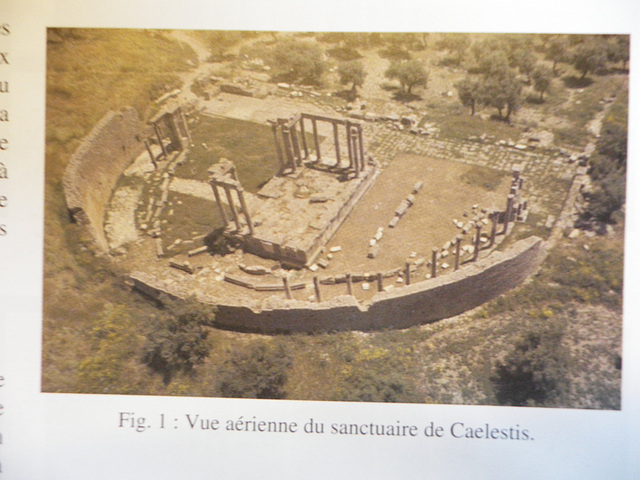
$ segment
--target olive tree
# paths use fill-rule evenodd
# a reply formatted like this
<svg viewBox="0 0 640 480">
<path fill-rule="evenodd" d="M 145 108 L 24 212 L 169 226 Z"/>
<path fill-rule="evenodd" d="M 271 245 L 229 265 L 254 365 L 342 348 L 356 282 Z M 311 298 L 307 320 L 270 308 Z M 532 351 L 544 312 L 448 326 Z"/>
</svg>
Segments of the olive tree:
<svg viewBox="0 0 640 480">
<path fill-rule="evenodd" d="M 285 40 L 277 43 L 272 49 L 270 61 L 274 74 L 274 79 L 291 82 L 297 81 L 308 84 L 317 84 L 321 83 L 322 76 L 326 69 L 327 64 L 323 57 L 322 50 L 315 44 L 307 41 L 291 40 Z"/>
<path fill-rule="evenodd" d="M 357 92 L 357 88 L 363 86 L 366 75 L 362 62 L 358 61 L 350 61 L 348 62 L 344 62 L 339 65 L 338 70 L 341 85 L 346 85 L 351 84 L 351 96 L 355 98 Z"/>
<path fill-rule="evenodd" d="M 399 81 L 401 86 L 401 92 L 404 94 L 410 95 L 413 88 L 423 86 L 421 87 L 426 87 L 428 78 L 428 74 L 422 62 L 414 59 L 402 62 L 392 62 L 390 66 L 385 72 L 385 76 L 390 79 L 395 79 Z"/>
<path fill-rule="evenodd" d="M 551 84 L 553 77 L 553 73 L 551 69 L 543 65 L 538 65 L 533 71 L 531 75 L 534 85 L 535 90 L 540 93 L 540 100 L 543 101 L 543 95 L 549 88 Z"/>
</svg>

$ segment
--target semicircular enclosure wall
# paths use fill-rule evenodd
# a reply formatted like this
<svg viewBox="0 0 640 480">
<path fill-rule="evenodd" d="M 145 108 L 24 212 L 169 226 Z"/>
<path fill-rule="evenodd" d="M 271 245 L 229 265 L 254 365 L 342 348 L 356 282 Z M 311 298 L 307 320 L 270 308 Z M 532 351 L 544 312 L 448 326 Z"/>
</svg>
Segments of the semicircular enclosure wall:
<svg viewBox="0 0 640 480">
<path fill-rule="evenodd" d="M 64 193 L 67 206 L 74 220 L 86 227 L 99 250 L 106 254 L 110 251 L 103 227 L 105 213 L 112 192 L 120 176 L 130 163 L 144 150 L 145 126 L 141 121 L 136 110 L 131 107 L 126 107 L 118 112 L 109 111 L 84 139 L 68 163 L 63 180 Z"/>
<path fill-rule="evenodd" d="M 322 332 L 349 330 L 371 331 L 392 328 L 406 328 L 454 316 L 478 306 L 518 285 L 537 270 L 546 253 L 543 240 L 533 236 L 517 242 L 505 252 L 496 251 L 487 257 L 441 277 L 426 280 L 387 292 L 376 293 L 369 306 L 362 305 L 353 297 L 345 295 L 320 303 L 275 297 L 268 298 L 268 305 L 228 305 L 223 300 L 198 297 L 198 301 L 217 304 L 216 324 L 222 328 L 263 333 Z M 155 298 L 165 295 L 186 299 L 191 293 L 175 284 L 165 285 L 157 279 L 145 273 L 133 273 L 130 278 L 134 287 L 140 291 Z"/>
</svg>

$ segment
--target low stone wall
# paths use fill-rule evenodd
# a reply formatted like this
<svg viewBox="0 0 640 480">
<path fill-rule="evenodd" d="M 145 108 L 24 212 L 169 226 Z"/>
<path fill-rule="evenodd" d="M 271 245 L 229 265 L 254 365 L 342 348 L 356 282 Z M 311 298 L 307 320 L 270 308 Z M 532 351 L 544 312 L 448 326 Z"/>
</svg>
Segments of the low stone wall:
<svg viewBox="0 0 640 480">
<path fill-rule="evenodd" d="M 119 112 L 109 111 L 84 139 L 70 160 L 64 174 L 63 183 L 66 204 L 75 221 L 86 226 L 97 247 L 105 254 L 109 250 L 103 227 L 105 213 L 112 191 L 123 171 L 144 149 L 144 140 L 145 125 L 141 122 L 135 109 L 127 107 Z"/>
<path fill-rule="evenodd" d="M 376 294 L 368 306 L 361 305 L 354 297 L 345 295 L 318 303 L 274 297 L 265 300 L 261 305 L 243 306 L 218 304 L 216 322 L 220 327 L 234 330 L 267 333 L 355 330 L 369 331 L 390 328 L 405 328 L 454 316 L 477 306 L 517 286 L 537 269 L 545 255 L 544 244 L 539 237 L 531 237 L 518 242 L 505 252 L 494 252 L 488 257 L 469 264 L 458 271 L 390 291 Z M 131 277 L 136 288 L 154 297 L 162 293 L 183 297 L 186 292 L 170 291 L 148 276 L 137 274 Z M 200 298 L 205 303 L 217 303 L 212 299 Z"/>
<path fill-rule="evenodd" d="M 379 168 L 375 165 L 372 165 L 363 173 L 364 179 L 350 197 L 344 204 L 323 232 L 316 239 L 310 250 L 308 264 L 314 262 L 320 254 L 322 249 L 331 239 L 344 222 L 359 201 L 374 183 L 380 172 Z"/>
</svg>

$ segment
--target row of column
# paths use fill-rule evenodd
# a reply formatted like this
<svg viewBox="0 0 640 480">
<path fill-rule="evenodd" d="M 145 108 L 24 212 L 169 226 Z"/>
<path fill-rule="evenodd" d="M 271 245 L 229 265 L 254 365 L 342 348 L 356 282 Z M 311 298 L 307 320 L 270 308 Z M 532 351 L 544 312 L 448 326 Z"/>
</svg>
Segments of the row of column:
<svg viewBox="0 0 640 480">
<path fill-rule="evenodd" d="M 330 123 L 333 130 L 336 167 L 340 167 L 342 161 L 340 135 L 340 126 L 344 124 L 349 164 L 348 168 L 354 170 L 357 177 L 365 168 L 365 157 L 361 124 L 305 114 L 301 114 L 292 120 L 280 119 L 271 122 L 277 152 L 282 172 L 288 169 L 295 173 L 298 167 L 302 166 L 302 162 L 309 158 L 309 147 L 307 141 L 305 125 L 305 119 L 311 121 L 313 138 L 317 162 L 322 160 L 318 131 L 318 121 L 324 121 Z M 280 131 L 281 143 L 278 133 Z"/>
<path fill-rule="evenodd" d="M 230 184 L 226 182 L 211 180 L 210 182 L 219 211 L 226 228 L 229 223 L 229 219 L 221 199 L 220 193 L 218 189 L 220 186 L 224 191 L 231 212 L 232 220 L 236 226 L 236 231 L 240 232 L 242 228 L 239 212 L 236 206 L 231 192 L 235 191 L 240 204 L 240 212 L 244 215 L 246 223 L 248 227 L 250 236 L 254 234 L 254 226 L 248 210 L 244 194 L 244 190 L 240 185 Z"/>
<path fill-rule="evenodd" d="M 166 113 L 156 120 L 151 122 L 155 133 L 156 139 L 161 148 L 163 157 L 166 159 L 168 156 L 168 149 L 170 145 L 182 151 L 185 147 L 182 139 L 187 138 L 189 146 L 192 142 L 191 138 L 184 115 L 181 109 L 177 108 L 175 111 Z M 149 144 L 148 140 L 145 140 L 145 145 L 150 156 L 151 161 L 156 169 L 159 157 L 154 156 Z M 169 142 L 165 143 L 164 138 L 169 136 Z"/>
<path fill-rule="evenodd" d="M 517 220 L 522 220 L 525 211 L 527 210 L 528 202 L 521 200 L 521 193 L 523 186 L 524 179 L 521 177 L 519 168 L 513 168 L 513 176 L 510 191 L 507 197 L 507 202 L 505 211 L 503 229 L 502 233 L 506 235 L 510 222 Z"/>
<path fill-rule="evenodd" d="M 240 218 L 239 210 L 244 216 L 250 235 L 254 235 L 254 226 L 248 210 L 244 194 L 244 190 L 239 181 L 235 167 L 233 163 L 225 159 L 222 159 L 208 171 L 211 175 L 209 180 L 218 208 L 226 229 L 229 223 L 229 219 L 220 195 L 219 188 L 223 189 L 231 212 L 232 220 L 235 224 L 237 233 L 242 230 L 242 224 Z M 240 204 L 240 209 L 237 208 L 232 191 L 235 191 L 238 200 Z"/>
<path fill-rule="evenodd" d="M 494 211 L 489 216 L 491 223 L 491 231 L 489 239 L 489 243 L 486 248 L 494 247 L 497 234 L 500 212 Z M 471 261 L 477 261 L 481 247 L 481 239 L 483 224 L 477 224 L 474 239 L 474 249 Z M 462 235 L 457 235 L 455 239 L 455 255 L 454 272 L 460 268 Z M 431 271 L 431 278 L 436 278 L 438 269 L 438 254 L 440 250 L 434 247 L 432 250 Z M 411 275 L 411 262 L 405 262 L 403 274 L 405 285 L 410 285 L 412 280 Z M 313 280 L 316 299 L 318 302 L 322 301 L 319 278 L 316 275 Z M 348 295 L 353 295 L 353 283 L 351 274 L 345 274 Z M 380 293 L 384 289 L 382 273 L 377 273 L 376 278 L 377 289 Z M 291 290 L 288 285 L 288 279 L 283 277 L 285 292 L 287 298 L 292 298 Z"/>
</svg>

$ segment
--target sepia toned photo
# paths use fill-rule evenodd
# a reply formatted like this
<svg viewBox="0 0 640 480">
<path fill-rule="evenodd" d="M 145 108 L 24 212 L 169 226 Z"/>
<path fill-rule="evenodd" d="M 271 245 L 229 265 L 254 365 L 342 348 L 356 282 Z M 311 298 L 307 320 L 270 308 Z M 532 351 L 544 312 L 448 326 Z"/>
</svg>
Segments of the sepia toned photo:
<svg viewBox="0 0 640 480">
<path fill-rule="evenodd" d="M 47 32 L 46 147 L 42 392 L 156 395 L 331 401 L 520 406 L 620 410 L 622 358 L 622 305 L 629 68 L 629 35 L 430 33 L 330 33 L 49 28 Z"/>
</svg>

